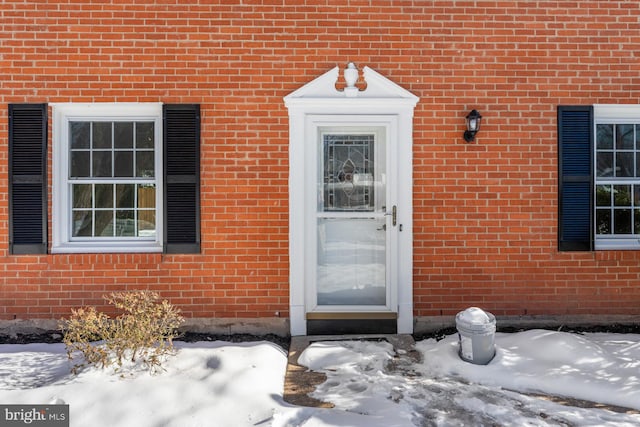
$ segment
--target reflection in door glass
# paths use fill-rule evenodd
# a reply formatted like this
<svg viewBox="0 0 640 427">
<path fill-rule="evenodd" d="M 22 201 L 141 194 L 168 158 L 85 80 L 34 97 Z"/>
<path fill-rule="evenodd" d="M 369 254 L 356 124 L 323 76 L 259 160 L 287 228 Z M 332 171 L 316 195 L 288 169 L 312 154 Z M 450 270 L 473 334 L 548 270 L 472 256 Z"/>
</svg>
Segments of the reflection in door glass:
<svg viewBox="0 0 640 427">
<path fill-rule="evenodd" d="M 385 285 L 386 269 L 386 247 L 384 219 L 319 219 L 318 228 L 318 258 L 317 301 L 319 305 L 386 305 L 386 289 Z"/>
</svg>

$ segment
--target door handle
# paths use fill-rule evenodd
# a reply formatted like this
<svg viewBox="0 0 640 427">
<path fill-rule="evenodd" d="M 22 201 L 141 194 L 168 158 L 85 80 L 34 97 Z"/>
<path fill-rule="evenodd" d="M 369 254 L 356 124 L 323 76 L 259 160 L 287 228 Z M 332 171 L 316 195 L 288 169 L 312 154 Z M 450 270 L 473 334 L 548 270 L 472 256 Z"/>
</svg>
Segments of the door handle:
<svg viewBox="0 0 640 427">
<path fill-rule="evenodd" d="M 393 205 L 392 210 L 389 214 L 389 212 L 385 212 L 385 215 L 388 216 L 392 216 L 392 225 L 395 226 L 396 226 L 397 222 L 397 206 L 395 205 Z"/>
<path fill-rule="evenodd" d="M 392 225 L 395 226 L 396 226 L 397 222 L 397 206 L 395 205 L 393 205 L 392 210 Z"/>
</svg>

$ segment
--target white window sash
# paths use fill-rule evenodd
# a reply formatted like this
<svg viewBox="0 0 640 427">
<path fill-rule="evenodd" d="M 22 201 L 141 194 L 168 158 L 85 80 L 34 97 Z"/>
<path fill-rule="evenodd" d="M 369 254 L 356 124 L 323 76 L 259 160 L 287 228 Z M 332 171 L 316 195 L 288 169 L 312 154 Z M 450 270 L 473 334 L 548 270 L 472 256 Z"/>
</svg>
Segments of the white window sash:
<svg viewBox="0 0 640 427">
<path fill-rule="evenodd" d="M 640 105 L 634 105 L 624 104 L 620 105 L 612 104 L 598 104 L 594 106 L 594 118 L 593 131 L 596 136 L 597 125 L 602 124 L 640 124 Z M 596 250 L 636 250 L 640 249 L 640 235 L 637 234 L 633 235 L 597 234 L 594 229 L 594 246 Z M 614 185 L 618 184 L 623 185 L 640 185 L 640 178 L 597 177 L 597 148 L 594 140 L 593 155 L 594 193 L 595 199 L 595 187 L 599 185 Z M 593 213 L 594 215 L 594 222 L 593 227 L 596 228 L 595 218 L 596 208 L 594 199 Z M 637 154 L 640 150 L 636 150 Z"/>
<path fill-rule="evenodd" d="M 52 221 L 52 253 L 106 253 L 161 252 L 163 248 L 163 208 L 162 113 L 162 103 L 96 103 L 92 104 L 76 103 L 57 103 L 52 105 L 53 116 L 52 129 L 53 152 Z M 97 238 L 72 239 L 71 181 L 69 177 L 69 121 L 100 121 L 102 120 L 115 121 L 154 121 L 155 149 L 154 155 L 156 195 L 156 229 L 155 238 L 151 240 L 147 237 Z M 101 180 L 91 178 L 87 181 L 98 182 Z"/>
</svg>

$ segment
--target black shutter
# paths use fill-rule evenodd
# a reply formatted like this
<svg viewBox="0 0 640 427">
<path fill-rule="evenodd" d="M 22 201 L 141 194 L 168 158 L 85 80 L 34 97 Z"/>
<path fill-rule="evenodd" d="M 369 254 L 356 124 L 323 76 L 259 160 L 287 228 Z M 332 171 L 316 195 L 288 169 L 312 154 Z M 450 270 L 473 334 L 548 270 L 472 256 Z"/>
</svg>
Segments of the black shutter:
<svg viewBox="0 0 640 427">
<path fill-rule="evenodd" d="M 174 104 L 168 104 L 163 106 L 164 164 L 164 186 L 165 220 L 164 253 L 200 253 L 200 105 Z"/>
<path fill-rule="evenodd" d="M 9 104 L 9 253 L 14 254 L 43 254 L 47 252 L 47 181 L 46 177 L 47 155 L 47 104 Z"/>
<path fill-rule="evenodd" d="M 559 188 L 559 203 L 558 248 L 562 251 L 588 251 L 593 250 L 593 191 L 594 186 L 593 167 L 593 106 L 558 106 Z"/>
</svg>

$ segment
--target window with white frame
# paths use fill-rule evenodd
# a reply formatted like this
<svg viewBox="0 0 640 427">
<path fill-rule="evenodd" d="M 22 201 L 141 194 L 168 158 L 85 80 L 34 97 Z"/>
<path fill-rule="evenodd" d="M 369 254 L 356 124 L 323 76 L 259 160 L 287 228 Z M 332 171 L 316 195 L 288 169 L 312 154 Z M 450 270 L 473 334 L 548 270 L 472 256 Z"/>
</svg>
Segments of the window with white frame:
<svg viewBox="0 0 640 427">
<path fill-rule="evenodd" d="M 595 183 L 594 200 L 595 249 L 636 249 L 640 247 L 640 107 L 632 106 L 595 106 L 594 112 L 595 130 L 594 135 L 595 161 L 594 170 Z"/>
<path fill-rule="evenodd" d="M 53 252 L 105 252 L 162 251 L 162 104 L 138 104 L 106 103 L 102 104 L 54 104 L 53 141 L 54 152 L 53 165 Z"/>
</svg>

